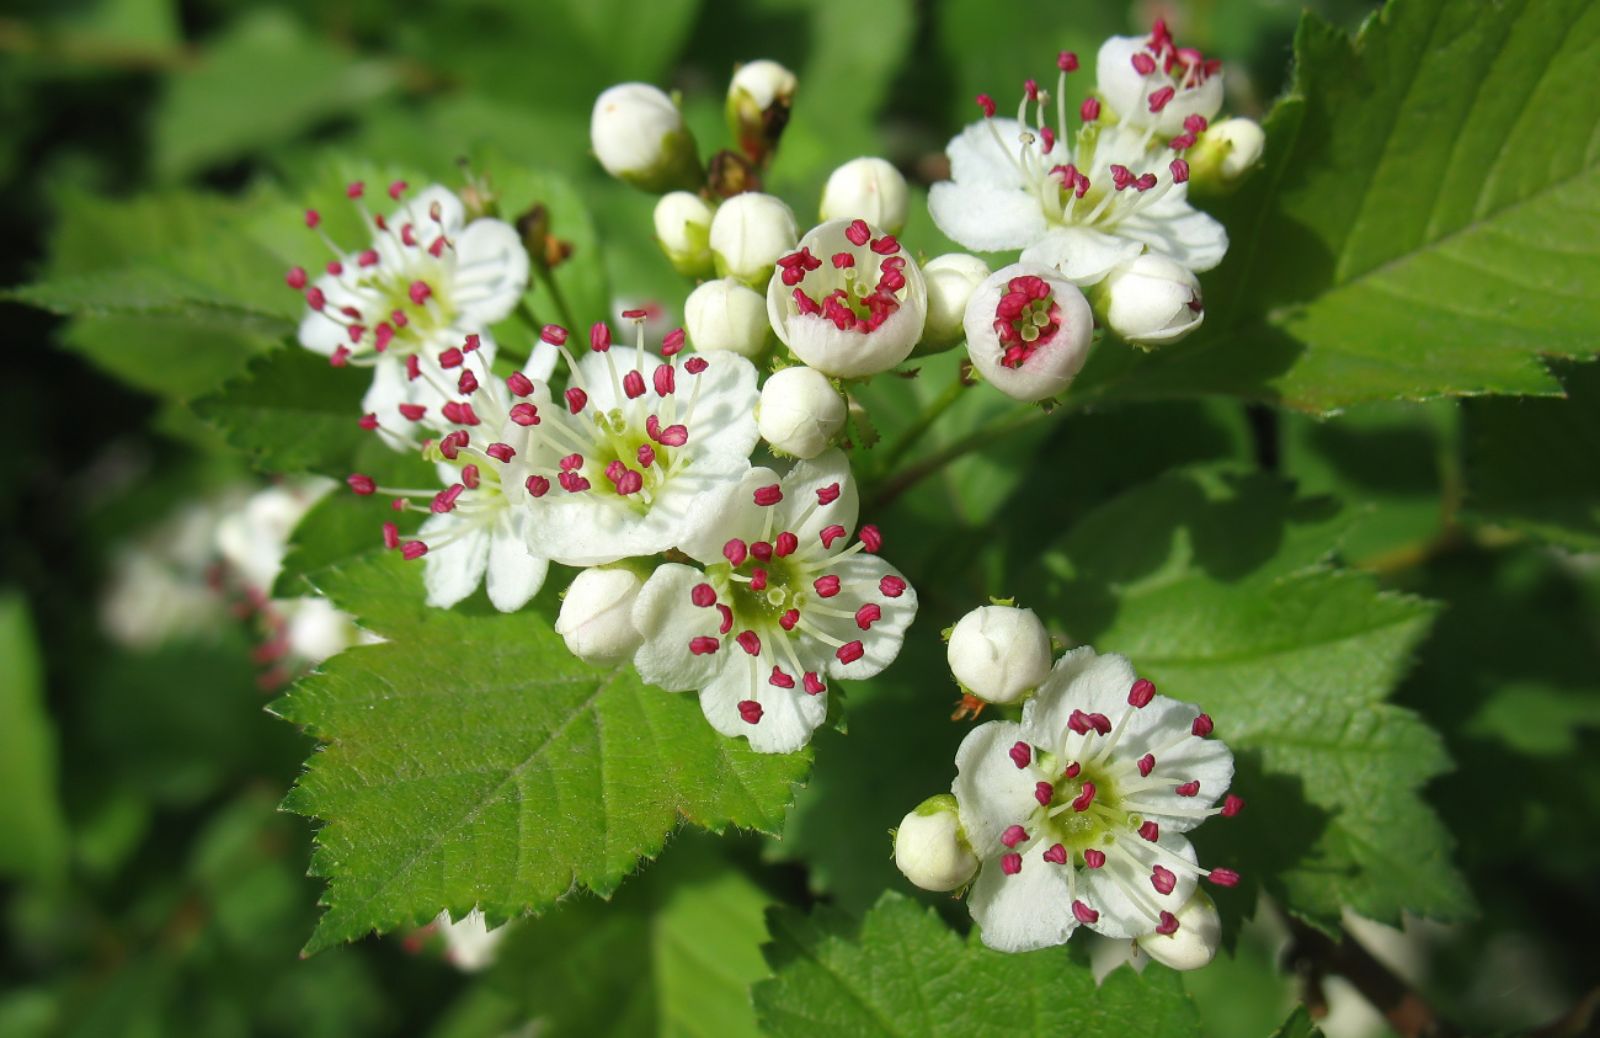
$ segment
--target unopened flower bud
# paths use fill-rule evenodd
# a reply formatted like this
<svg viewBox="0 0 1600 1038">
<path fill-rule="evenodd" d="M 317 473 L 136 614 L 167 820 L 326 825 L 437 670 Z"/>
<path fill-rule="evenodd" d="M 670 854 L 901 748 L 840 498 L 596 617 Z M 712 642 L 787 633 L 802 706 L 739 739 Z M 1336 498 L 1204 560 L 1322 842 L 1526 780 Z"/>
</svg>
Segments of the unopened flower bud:
<svg viewBox="0 0 1600 1038">
<path fill-rule="evenodd" d="M 1193 273 L 1179 263 L 1159 254 L 1147 253 L 1116 266 L 1092 291 L 1095 311 L 1114 333 L 1128 343 L 1148 348 L 1182 339 L 1201 325 L 1204 315 L 1199 281 Z"/>
<path fill-rule="evenodd" d="M 980 864 L 962 833 L 956 799 L 948 793 L 928 799 L 904 817 L 894 835 L 894 862 L 908 880 L 920 888 L 931 891 L 947 891 L 956 889 L 969 882 L 976 873 Z"/>
<path fill-rule="evenodd" d="M 642 190 L 656 192 L 695 187 L 703 176 L 694 139 L 672 99 L 654 86 L 640 83 L 625 83 L 608 88 L 596 100 L 591 119 L 591 144 L 600 162 L 610 174 Z"/>
<path fill-rule="evenodd" d="M 987 264 L 977 257 L 961 253 L 951 253 L 931 259 L 923 268 L 928 297 L 928 311 L 922 339 L 915 352 L 919 355 L 935 353 L 955 345 L 965 335 L 963 324 L 966 307 L 974 291 L 991 273 Z"/>
<path fill-rule="evenodd" d="M 763 387 L 757 412 L 758 428 L 761 435 L 774 449 L 801 459 L 810 459 L 826 450 L 843 427 L 846 419 L 846 405 L 842 396 L 825 375 L 809 367 L 797 366 L 778 371 L 769 378 Z"/>
<path fill-rule="evenodd" d="M 579 573 L 565 593 L 555 627 L 573 654 L 590 663 L 612 663 L 629 657 L 642 642 L 642 636 L 632 622 L 631 610 L 644 581 L 631 569 L 619 567 L 588 568 Z"/>
<path fill-rule="evenodd" d="M 752 286 L 763 286 L 771 275 L 778 259 L 794 248 L 798 234 L 794 216 L 786 204 L 773 196 L 757 193 L 744 193 L 730 198 L 717 209 L 710 227 L 710 245 L 718 275 L 733 277 Z"/>
<path fill-rule="evenodd" d="M 990 605 L 974 609 L 961 618 L 952 630 L 947 647 L 947 658 L 951 671 L 965 689 L 985 701 L 1000 704 L 1016 702 L 1041 684 L 1050 674 L 1053 662 L 1050 638 L 1044 626 L 1032 610 L 1010 606 Z"/>
<path fill-rule="evenodd" d="M 769 345 L 771 334 L 765 300 L 758 292 L 731 277 L 701 283 L 688 297 L 685 303 L 686 331 L 696 350 L 703 353 L 724 350 L 753 358 L 759 356 Z"/>
<path fill-rule="evenodd" d="M 674 191 L 663 196 L 655 207 L 653 221 L 657 241 L 676 270 L 687 277 L 701 277 L 709 275 L 713 269 L 709 240 L 713 212 L 710 206 L 697 195 L 686 191 Z"/>
<path fill-rule="evenodd" d="M 1196 145 L 1188 153 L 1191 188 L 1199 192 L 1228 190 L 1240 183 L 1260 162 L 1265 144 L 1265 136 L 1261 126 L 1252 120 L 1240 117 L 1227 119 L 1210 127 L 1199 135 Z"/>
<path fill-rule="evenodd" d="M 898 234 L 904 227 L 908 214 L 908 187 L 904 177 L 893 165 L 881 158 L 861 157 L 850 161 L 839 167 L 830 175 L 823 192 L 820 208 L 821 221 L 862 219 L 893 234 Z"/>
<path fill-rule="evenodd" d="M 1012 398 L 1025 401 L 1043 400 L 1064 391 L 1087 360 L 1093 337 L 1093 317 L 1083 293 L 1055 269 L 1034 263 L 1017 263 L 995 272 L 972 293 L 963 319 L 969 355 L 975 369 L 999 391 Z"/>
<path fill-rule="evenodd" d="M 787 124 L 797 83 L 795 74 L 775 61 L 761 59 L 740 65 L 731 80 L 725 110 L 730 131 L 747 158 L 760 166 L 769 161 Z"/>
<path fill-rule="evenodd" d="M 1191 970 L 1200 968 L 1212 962 L 1220 943 L 1221 931 L 1219 915 L 1211 899 L 1204 891 L 1197 889 L 1176 915 L 1176 929 L 1169 933 L 1156 932 L 1137 937 L 1139 947 L 1157 961 L 1175 970 Z M 1164 926 L 1171 926 L 1170 921 L 1163 920 Z"/>
</svg>

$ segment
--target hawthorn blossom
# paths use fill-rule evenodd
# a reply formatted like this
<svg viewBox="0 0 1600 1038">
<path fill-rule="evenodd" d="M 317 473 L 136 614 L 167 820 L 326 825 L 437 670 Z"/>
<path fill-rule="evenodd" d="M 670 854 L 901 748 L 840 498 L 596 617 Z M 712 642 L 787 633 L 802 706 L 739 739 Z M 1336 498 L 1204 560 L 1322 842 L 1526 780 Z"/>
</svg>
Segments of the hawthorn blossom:
<svg viewBox="0 0 1600 1038">
<path fill-rule="evenodd" d="M 565 356 L 569 382 L 556 405 L 546 387 L 523 379 L 510 388 L 520 398 L 500 436 L 516 453 L 505 486 L 513 487 L 527 517 L 527 537 L 537 553 L 567 565 L 591 566 L 660 553 L 680 544 L 692 528 L 726 506 L 750 466 L 749 457 L 758 440 L 754 411 L 758 398 L 755 369 L 747 359 L 729 352 L 679 357 L 686 337 L 680 328 L 666 334 L 660 357 L 645 350 L 641 328 L 638 348 L 613 347 L 609 327 L 598 323 L 590 329 L 590 351 L 579 361 L 567 350 L 567 331 L 553 324 L 543 329 L 544 340 Z M 644 311 L 629 311 L 631 320 L 643 321 Z"/>
<path fill-rule="evenodd" d="M 975 369 L 1000 392 L 1022 401 L 1039 401 L 1063 392 L 1086 363 L 1093 340 L 1093 319 L 1090 306 L 1079 288 L 1048 267 L 1022 261 L 990 274 L 971 294 L 963 320 L 969 356 Z"/>
<path fill-rule="evenodd" d="M 780 258 L 767 290 L 768 314 L 775 333 L 802 362 L 835 378 L 854 378 L 887 370 L 907 358 L 922 336 L 927 310 L 927 292 L 921 271 L 893 235 L 880 232 L 862 219 L 827 221 L 806 234 L 794 252 Z"/>
<path fill-rule="evenodd" d="M 1185 834 L 1210 816 L 1237 814 L 1243 801 L 1225 794 L 1233 775 L 1233 756 L 1222 743 L 1208 739 L 1213 721 L 1194 706 L 1157 695 L 1153 683 L 1136 677 L 1127 659 L 1081 647 L 1065 654 L 1034 698 L 1025 703 L 1021 723 L 994 720 L 971 731 L 956 752 L 958 775 L 951 789 L 959 803 L 961 827 L 983 864 L 968 900 L 985 945 L 1017 953 L 1066 942 L 1080 925 L 1116 939 L 1175 933 L 1200 876 L 1227 887 L 1239 879 L 1230 869 L 1202 869 Z"/>
<path fill-rule="evenodd" d="M 498 955 L 499 947 L 510 931 L 511 924 L 507 923 L 491 928 L 481 910 L 475 907 L 459 920 L 452 920 L 449 911 L 440 912 L 433 923 L 445 943 L 445 957 L 462 972 L 471 973 L 482 971 L 494 963 Z"/>
<path fill-rule="evenodd" d="M 1151 128 L 1168 135 L 1183 133 L 1191 116 L 1212 121 L 1220 110 L 1224 99 L 1220 60 L 1207 59 L 1197 49 L 1177 47 L 1163 19 L 1157 19 L 1149 37 L 1119 36 L 1108 38 L 1099 50 L 1096 61 L 1097 91 L 1122 122 L 1141 129 Z"/>
<path fill-rule="evenodd" d="M 318 233 L 334 255 L 322 275 L 309 285 L 307 270 L 297 266 L 287 273 L 287 285 L 303 294 L 309 307 L 297 334 L 303 347 L 328 356 L 332 365 L 371 367 L 374 379 L 363 401 L 363 410 L 395 422 L 402 404 L 438 405 L 451 395 L 439 385 L 449 377 L 436 363 L 439 353 L 475 334 L 485 357 L 492 361 L 496 349 L 487 328 L 512 312 L 527 287 L 530 262 L 516 230 L 502 220 L 481 218 L 468 222 L 462 201 L 445 187 L 433 185 L 407 198 L 407 185 L 397 180 L 387 192 L 400 205 L 387 216 L 370 213 L 362 201 L 366 189 L 360 181 L 350 184 L 347 193 L 373 237 L 368 247 L 347 253 L 326 234 L 319 211 L 306 212 L 306 225 Z"/>
<path fill-rule="evenodd" d="M 415 537 L 402 541 L 394 522 L 383 524 L 383 543 L 409 560 L 423 559 L 428 605 L 445 608 L 455 605 L 484 584 L 491 602 L 504 613 L 518 610 L 543 586 L 549 558 L 530 549 L 530 517 L 521 506 L 523 495 L 518 449 L 506 441 L 549 402 L 548 390 L 519 370 L 503 381 L 491 373 L 489 360 L 473 335 L 460 347 L 451 347 L 433 359 L 442 370 L 455 372 L 457 397 L 438 406 L 436 415 L 419 403 L 400 404 L 403 420 L 411 424 L 440 424 L 450 429 L 441 438 L 415 441 L 409 432 L 385 427 L 374 413 L 363 417 L 360 424 L 384 436 L 392 445 L 413 448 L 435 464 L 443 490 L 383 487 L 366 474 L 353 474 L 346 481 L 358 495 L 391 495 L 396 511 L 421 511 L 429 514 Z M 529 369 L 547 375 L 552 361 L 536 349 Z"/>
<path fill-rule="evenodd" d="M 1079 286 L 1093 285 L 1115 266 L 1148 250 L 1168 257 L 1195 271 L 1210 270 L 1221 261 L 1228 243 L 1223 225 L 1192 208 L 1187 201 L 1188 162 L 1183 157 L 1206 127 L 1206 119 L 1196 113 L 1186 118 L 1181 133 L 1159 136 L 1160 127 L 1104 120 L 1100 102 L 1092 96 L 1079 108 L 1079 128 L 1071 133 L 1064 101 L 1067 73 L 1077 68 L 1077 57 L 1065 52 L 1057 58 L 1060 71 L 1053 122 L 1047 107 L 1050 96 L 1029 79 L 1015 120 L 996 118 L 996 103 L 985 94 L 977 97 L 984 119 L 967 127 L 947 145 L 953 179 L 933 185 L 929 199 L 930 214 L 942 232 L 965 247 L 980 251 L 1022 250 L 1021 260 L 1054 267 Z"/>
<path fill-rule="evenodd" d="M 883 540 L 875 526 L 863 526 L 851 544 L 860 501 L 845 456 L 835 449 L 811 461 L 800 461 L 784 477 L 764 468 L 752 469 L 740 483 L 738 495 L 721 514 L 705 516 L 680 548 L 700 565 L 669 563 L 658 567 L 639 594 L 632 618 L 645 640 L 633 659 L 641 678 L 671 691 L 698 690 L 703 713 L 716 730 L 731 737 L 744 735 L 758 752 L 781 753 L 800 749 L 827 714 L 826 694 L 831 680 L 874 677 L 896 657 L 917 606 L 916 593 L 897 571 L 875 555 Z"/>
</svg>

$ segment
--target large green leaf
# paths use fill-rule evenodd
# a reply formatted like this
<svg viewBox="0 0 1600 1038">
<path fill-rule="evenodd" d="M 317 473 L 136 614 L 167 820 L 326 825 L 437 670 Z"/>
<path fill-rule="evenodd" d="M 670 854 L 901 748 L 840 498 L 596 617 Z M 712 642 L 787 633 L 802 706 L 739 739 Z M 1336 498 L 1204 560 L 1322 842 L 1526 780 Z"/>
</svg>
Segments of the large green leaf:
<svg viewBox="0 0 1600 1038">
<path fill-rule="evenodd" d="M 307 949 L 313 951 L 375 931 L 424 922 L 443 908 L 462 915 L 477 904 L 495 920 L 547 907 L 579 886 L 608 896 L 643 858 L 655 856 L 680 820 L 719 832 L 730 825 L 777 831 L 794 788 L 809 772 L 810 755 L 762 756 L 710 729 L 694 698 L 644 686 L 628 666 L 602 670 L 575 659 L 540 614 L 501 615 L 482 606 L 443 611 L 423 607 L 420 568 L 389 557 L 321 572 L 320 590 L 390 641 L 337 656 L 278 703 L 275 709 L 325 743 L 286 802 L 292 810 L 324 819 L 312 869 L 329 880 L 325 913 Z"/>
<path fill-rule="evenodd" d="M 1290 910 L 1320 924 L 1336 925 L 1342 906 L 1383 921 L 1397 921 L 1402 910 L 1443 918 L 1460 918 L 1472 909 L 1471 897 L 1451 864 L 1452 839 L 1418 794 L 1421 785 L 1450 768 L 1439 739 L 1415 714 L 1385 701 L 1435 614 L 1427 601 L 1380 591 L 1372 577 L 1325 565 L 1349 520 L 1332 500 L 1299 498 L 1270 477 L 1201 472 L 1170 475 L 1112 501 L 1082 520 L 1046 558 L 1034 602 L 1070 640 L 1125 654 L 1168 695 L 1199 704 L 1216 718 L 1218 734 L 1241 758 L 1233 789 L 1253 805 L 1237 820 L 1215 821 L 1196 832 L 1205 861 L 1238 866 L 1282 899 Z"/>
<path fill-rule="evenodd" d="M 975 935 L 963 941 L 930 910 L 894 894 L 885 894 L 853 934 L 839 918 L 807 918 L 789 909 L 769 915 L 773 941 L 766 951 L 776 976 L 753 989 L 763 1031 L 778 1038 L 813 1038 L 817 1035 L 954 1036 L 1072 1035 L 1076 1038 L 1160 1036 L 1174 1038 L 1202 1033 L 1193 1007 L 1174 972 L 1155 966 L 1141 975 L 1126 968 L 1115 970 L 1097 987 L 1090 968 L 1064 947 L 1011 956 L 981 947 Z"/>
<path fill-rule="evenodd" d="M 1208 326 L 1191 341 L 1146 357 L 1103 348 L 1076 389 L 1090 396 L 1141 396 L 1217 392 L 1278 401 L 1320 414 L 1365 401 L 1495 393 L 1555 393 L 1560 389 L 1541 357 L 1592 357 L 1599 346 L 1600 298 L 1591 289 L 1600 277 L 1600 93 L 1592 89 L 1592 71 L 1600 52 L 1600 8 L 1584 0 L 1392 0 L 1353 40 L 1307 14 L 1296 39 L 1296 84 L 1270 117 L 1266 167 L 1235 197 L 1212 207 L 1230 226 L 1229 260 L 1208 279 Z"/>
<path fill-rule="evenodd" d="M 49 880 L 61 866 L 66 852 L 66 830 L 56 789 L 56 756 L 55 733 L 44 706 L 42 668 L 26 604 L 20 595 L 10 591 L 0 593 L 0 658 L 6 662 L 0 668 L 0 787 L 6 791 L 0 798 L 0 874 L 42 880 Z"/>
</svg>

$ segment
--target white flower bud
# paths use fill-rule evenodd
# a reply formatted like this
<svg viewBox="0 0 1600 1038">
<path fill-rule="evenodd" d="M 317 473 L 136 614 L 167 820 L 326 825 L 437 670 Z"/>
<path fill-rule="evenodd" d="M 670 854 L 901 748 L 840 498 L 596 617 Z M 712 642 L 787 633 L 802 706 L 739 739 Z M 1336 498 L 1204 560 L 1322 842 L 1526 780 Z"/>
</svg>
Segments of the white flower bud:
<svg viewBox="0 0 1600 1038">
<path fill-rule="evenodd" d="M 625 83 L 607 89 L 596 99 L 591 118 L 591 145 L 603 167 L 612 175 L 644 190 L 657 192 L 697 186 L 702 174 L 694 140 L 673 100 L 651 84 Z"/>
<path fill-rule="evenodd" d="M 1034 401 L 1047 399 L 1065 390 L 1087 359 L 1093 339 L 1093 317 L 1083 293 L 1055 269 L 1034 263 L 1017 263 L 995 272 L 972 293 L 964 317 L 967 346 L 974 368 L 999 391 L 1017 400 Z"/>
<path fill-rule="evenodd" d="M 894 856 L 896 865 L 909 881 L 920 888 L 931 891 L 947 891 L 957 889 L 971 880 L 980 864 L 962 833 L 955 798 L 947 793 L 928 799 L 904 817 L 894 835 Z"/>
<path fill-rule="evenodd" d="M 1053 662 L 1050 638 L 1044 626 L 1032 610 L 1010 606 L 990 605 L 972 610 L 959 620 L 952 630 L 947 647 L 947 657 L 951 672 L 967 691 L 988 702 L 1002 704 L 1016 702 L 1041 684 L 1050 674 Z"/>
<path fill-rule="evenodd" d="M 863 157 L 852 160 L 837 168 L 830 176 L 825 186 L 820 206 L 821 221 L 862 219 L 893 234 L 898 234 L 904 226 L 908 215 L 909 194 L 906 180 L 896 168 L 884 159 L 873 157 Z"/>
<path fill-rule="evenodd" d="M 966 307 L 974 291 L 991 273 L 987 264 L 977 257 L 961 253 L 950 253 L 931 259 L 923 268 L 928 298 L 928 311 L 922 340 L 917 349 L 918 354 L 937 352 L 952 346 L 965 336 L 963 324 Z"/>
<path fill-rule="evenodd" d="M 358 639 L 360 633 L 350 616 L 337 608 L 327 599 L 319 597 L 305 597 L 278 602 L 277 607 L 285 623 L 285 635 L 291 654 L 314 665 L 343 651 Z"/>
<path fill-rule="evenodd" d="M 1128 343 L 1148 347 L 1178 341 L 1199 327 L 1204 317 L 1199 280 L 1193 273 L 1179 263 L 1159 254 L 1147 253 L 1116 266 L 1092 291 L 1096 311 L 1111 330 Z"/>
<path fill-rule="evenodd" d="M 434 922 L 445 942 L 447 959 L 460 970 L 468 973 L 481 971 L 494 963 L 501 943 L 509 931 L 509 923 L 490 929 L 481 910 L 475 908 L 460 920 L 452 922 L 449 912 L 441 912 Z"/>
<path fill-rule="evenodd" d="M 927 309 L 926 287 L 920 268 L 895 238 L 858 219 L 829 221 L 809 231 L 793 254 L 783 257 L 767 288 L 768 313 L 776 334 L 802 362 L 835 378 L 856 378 L 886 370 L 906 359 L 922 335 Z"/>
<path fill-rule="evenodd" d="M 768 347 L 771 333 L 765 302 L 761 294 L 731 277 L 706 282 L 695 289 L 685 301 L 685 330 L 696 350 L 702 353 L 723 350 L 753 358 L 758 356 Z"/>
<path fill-rule="evenodd" d="M 1239 117 L 1227 119 L 1212 126 L 1199 135 L 1196 145 L 1187 154 L 1190 170 L 1190 184 L 1197 189 L 1225 190 L 1234 186 L 1259 164 L 1264 150 L 1265 136 L 1262 127 L 1251 119 Z"/>
<path fill-rule="evenodd" d="M 774 449 L 801 459 L 813 458 L 829 447 L 844 425 L 846 417 L 845 400 L 825 375 L 809 367 L 798 366 L 784 369 L 773 374 L 764 385 L 757 411 L 758 428 L 761 435 Z"/>
<path fill-rule="evenodd" d="M 1168 72 L 1165 55 L 1150 46 L 1150 37 L 1125 36 L 1108 38 L 1098 53 L 1096 67 L 1098 91 L 1120 120 L 1130 126 L 1140 128 L 1154 127 L 1158 133 L 1170 136 L 1182 133 L 1187 117 L 1198 115 L 1209 120 L 1217 114 L 1223 103 L 1223 81 L 1220 73 L 1189 72 L 1181 63 Z M 1149 73 L 1142 73 L 1135 65 L 1135 59 L 1148 59 Z"/>
<path fill-rule="evenodd" d="M 773 196 L 750 192 L 733 196 L 718 207 L 711 223 L 710 246 L 718 275 L 733 277 L 752 286 L 761 286 L 771 276 L 777 260 L 795 247 L 798 232 L 794 216 L 786 204 Z"/>
<path fill-rule="evenodd" d="M 632 622 L 631 610 L 644 581 L 631 569 L 619 567 L 588 568 L 579 573 L 565 593 L 555 627 L 573 654 L 590 663 L 610 663 L 628 658 L 642 642 L 642 636 Z"/>
<path fill-rule="evenodd" d="M 1221 931 L 1219 915 L 1210 897 L 1203 890 L 1197 889 L 1176 915 L 1177 929 L 1172 934 L 1151 933 L 1136 938 L 1139 947 L 1157 961 L 1175 970 L 1191 970 L 1200 968 L 1212 962 L 1220 943 Z"/>
<path fill-rule="evenodd" d="M 713 217 L 712 208 L 697 195 L 686 191 L 674 191 L 663 196 L 656 205 L 653 217 L 656 239 L 674 268 L 687 277 L 702 277 L 711 274 L 713 264 L 709 244 L 710 227 Z"/>
<path fill-rule="evenodd" d="M 797 83 L 795 74 L 775 61 L 761 59 L 740 65 L 730 83 L 725 109 L 727 123 L 742 152 L 754 163 L 762 164 L 775 149 L 788 120 Z"/>
</svg>

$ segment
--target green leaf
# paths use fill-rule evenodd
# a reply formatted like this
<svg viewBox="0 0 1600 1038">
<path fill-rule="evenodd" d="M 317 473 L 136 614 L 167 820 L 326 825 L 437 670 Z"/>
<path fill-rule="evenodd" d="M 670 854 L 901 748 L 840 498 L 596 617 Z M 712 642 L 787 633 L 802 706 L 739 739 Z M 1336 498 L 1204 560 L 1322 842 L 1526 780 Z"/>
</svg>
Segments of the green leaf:
<svg viewBox="0 0 1600 1038">
<path fill-rule="evenodd" d="M 478 905 L 494 920 L 549 907 L 577 886 L 608 896 L 643 859 L 656 855 L 680 820 L 719 832 L 730 825 L 776 832 L 796 786 L 809 772 L 810 755 L 762 756 L 710 729 L 694 698 L 644 686 L 628 666 L 602 670 L 575 659 L 542 616 L 530 611 L 504 616 L 482 607 L 447 612 L 423 607 L 420 570 L 392 553 L 382 560 L 324 571 L 319 588 L 390 642 L 345 653 L 299 684 L 275 709 L 325 743 L 285 803 L 291 810 L 323 819 L 312 870 L 329 879 L 325 913 L 306 950 L 315 951 L 375 931 L 424 922 L 443 908 L 459 915 Z"/>
<path fill-rule="evenodd" d="M 1252 805 L 1238 820 L 1215 821 L 1196 832 L 1203 862 L 1232 865 L 1261 883 L 1292 911 L 1318 924 L 1336 925 L 1342 906 L 1381 921 L 1398 921 L 1401 910 L 1450 920 L 1470 913 L 1473 901 L 1451 863 L 1452 839 L 1418 794 L 1421 786 L 1451 766 L 1438 737 L 1415 714 L 1385 701 L 1436 612 L 1427 601 L 1379 590 L 1373 577 L 1324 564 L 1351 519 L 1330 499 L 1296 498 L 1288 487 L 1268 477 L 1203 471 L 1170 475 L 1106 503 L 1079 523 L 1043 561 L 1046 574 L 1034 598 L 1070 641 L 1124 654 L 1168 695 L 1199 704 L 1216 718 L 1218 735 L 1241 757 L 1233 789 Z"/>
<path fill-rule="evenodd" d="M 1196 1037 L 1202 1033 L 1193 1007 L 1174 972 L 1158 967 L 1141 974 L 1118 968 L 1098 987 L 1089 968 L 1064 947 L 1017 955 L 994 952 L 979 945 L 975 936 L 963 941 L 931 911 L 894 894 L 885 894 L 853 933 L 838 918 L 806 917 L 787 909 L 768 916 L 773 938 L 766 955 L 776 975 L 753 989 L 757 1013 L 765 1032 L 778 1038 L 812 1038 L 816 1035 L 959 1036 L 1072 1035 L 1078 1038 Z"/>
<path fill-rule="evenodd" d="M 553 275 L 576 330 L 596 322 L 610 320 L 611 301 L 606 272 L 606 264 L 592 215 L 569 181 L 558 176 L 514 164 L 496 155 L 487 155 L 481 160 L 499 197 L 502 219 L 513 222 L 536 204 L 543 205 L 550 215 L 550 234 L 572 246 L 572 255 L 553 269 Z M 548 284 L 534 275 L 532 305 L 541 322 L 568 323 Z M 530 341 L 537 329 L 529 330 Z"/>
<path fill-rule="evenodd" d="M 1552 542 L 1585 552 L 1600 549 L 1600 467 L 1591 463 L 1600 453 L 1600 364 L 1569 366 L 1561 372 L 1568 396 L 1562 400 L 1472 401 L 1465 406 L 1469 507 L 1479 517 L 1527 531 Z"/>
<path fill-rule="evenodd" d="M 272 592 L 275 597 L 293 597 L 307 594 L 314 588 L 317 573 L 325 569 L 353 562 L 378 558 L 386 551 L 379 534 L 383 521 L 394 521 L 402 534 L 409 534 L 420 524 L 421 516 L 413 511 L 395 513 L 384 503 L 337 490 L 320 499 L 296 525 Z"/>
<path fill-rule="evenodd" d="M 0 788 L 6 792 L 0 798 L 0 874 L 44 881 L 58 875 L 67 851 L 66 829 L 56 789 L 57 768 L 55 734 L 44 704 L 43 675 L 37 646 L 25 600 L 15 592 L 0 593 L 0 658 L 6 662 L 0 669 Z"/>
<path fill-rule="evenodd" d="M 487 982 L 519 999 L 528 1017 L 539 1017 L 541 1035 L 754 1036 L 758 1033 L 748 987 L 769 974 L 759 949 L 766 936 L 764 913 L 772 901 L 749 877 L 734 868 L 705 840 L 679 839 L 656 866 L 606 903 L 593 898 L 570 898 L 548 916 L 521 924 L 506 939 Z"/>
<path fill-rule="evenodd" d="M 1600 114 L 1600 93 L 1591 88 L 1594 54 L 1600 43 L 1600 9 L 1584 0 L 1516 1 L 1487 5 L 1470 0 L 1391 0 L 1354 41 L 1308 14 L 1296 38 L 1296 85 L 1270 116 L 1266 166 L 1231 200 L 1207 207 L 1225 219 L 1233 239 L 1227 263 L 1205 279 L 1210 310 L 1206 328 L 1190 342 L 1146 356 L 1103 348 L 1074 391 L 1093 397 L 1225 393 L 1276 401 L 1323 414 L 1366 401 L 1496 393 L 1553 394 L 1560 389 L 1540 358 L 1594 356 L 1600 299 L 1591 289 L 1600 276 L 1600 144 L 1592 131 Z"/>
</svg>

